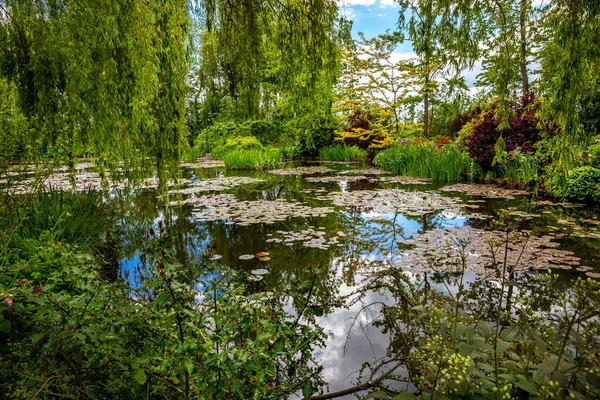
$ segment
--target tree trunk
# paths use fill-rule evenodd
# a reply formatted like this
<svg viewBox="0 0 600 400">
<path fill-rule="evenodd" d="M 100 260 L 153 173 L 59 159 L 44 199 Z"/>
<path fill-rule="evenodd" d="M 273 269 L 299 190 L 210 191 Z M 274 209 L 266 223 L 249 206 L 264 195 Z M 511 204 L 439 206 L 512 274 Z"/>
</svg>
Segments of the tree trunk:
<svg viewBox="0 0 600 400">
<path fill-rule="evenodd" d="M 424 93 L 423 103 L 424 107 L 424 119 L 423 134 L 425 138 L 428 138 L 429 134 L 429 95 L 427 87 Z"/>
<path fill-rule="evenodd" d="M 529 83 L 527 71 L 527 24 L 529 8 L 528 0 L 521 0 L 520 3 L 520 60 L 519 65 L 521 76 L 522 82 L 523 96 L 524 100 L 529 94 Z"/>
</svg>

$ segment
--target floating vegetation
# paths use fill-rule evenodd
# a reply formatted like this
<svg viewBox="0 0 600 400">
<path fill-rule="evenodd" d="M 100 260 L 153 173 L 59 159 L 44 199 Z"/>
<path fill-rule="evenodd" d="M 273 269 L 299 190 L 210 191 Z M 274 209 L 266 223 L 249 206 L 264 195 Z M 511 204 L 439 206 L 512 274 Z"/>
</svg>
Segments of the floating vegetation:
<svg viewBox="0 0 600 400">
<path fill-rule="evenodd" d="M 172 190 L 167 193 L 171 194 L 191 194 L 200 192 L 219 191 L 227 190 L 237 186 L 265 182 L 267 181 L 258 178 L 234 176 L 235 177 L 222 177 L 198 180 L 192 182 L 190 186 L 182 189 Z"/>
<path fill-rule="evenodd" d="M 332 200 L 334 205 L 349 207 L 358 207 L 364 209 L 369 209 L 379 213 L 389 214 L 392 213 L 400 213 L 411 216 L 418 216 L 441 211 L 458 216 L 467 217 L 460 209 L 466 205 L 459 199 L 443 196 L 434 192 L 427 192 L 407 191 L 400 189 L 382 189 L 378 190 L 361 190 L 349 192 L 336 192 L 321 196 L 315 198 L 322 200 Z M 469 215 L 469 217 L 478 217 L 475 215 Z"/>
<path fill-rule="evenodd" d="M 224 204 L 236 202 L 237 198 L 232 194 L 215 194 L 211 195 L 204 195 L 200 197 L 197 197 L 193 195 L 181 201 L 173 201 L 168 204 L 171 206 L 183 204 L 191 204 L 201 206 L 218 206 Z"/>
<path fill-rule="evenodd" d="M 544 206 L 558 206 L 566 208 L 579 208 L 584 206 L 581 204 L 577 204 L 565 202 L 560 202 L 556 203 L 549 200 L 537 200 L 532 202 L 533 205 Z"/>
<path fill-rule="evenodd" d="M 200 198 L 195 203 L 205 208 L 195 210 L 194 215 L 199 221 L 214 221 L 227 220 L 226 224 L 235 224 L 245 226 L 262 223 L 269 224 L 289 218 L 325 217 L 326 215 L 335 211 L 333 207 L 310 207 L 298 202 L 288 202 L 281 200 L 271 201 L 267 200 L 247 201 L 237 201 L 233 195 L 208 195 Z"/>
<path fill-rule="evenodd" d="M 265 275 L 269 273 L 269 271 L 265 269 L 255 269 L 251 271 L 252 274 L 257 275 Z"/>
<path fill-rule="evenodd" d="M 292 246 L 298 243 L 305 247 L 322 249 L 324 250 L 329 249 L 330 246 L 343 246 L 339 241 L 341 237 L 345 236 L 343 232 L 339 232 L 334 236 L 328 238 L 325 231 L 315 229 L 314 227 L 310 227 L 299 232 L 289 231 L 284 231 L 280 230 L 276 232 L 281 238 L 274 237 L 266 240 L 269 243 L 279 243 L 288 246 Z"/>
<path fill-rule="evenodd" d="M 438 190 L 445 192 L 461 192 L 473 196 L 478 196 L 493 199 L 515 199 L 515 196 L 525 196 L 531 194 L 524 190 L 506 188 L 490 184 L 454 184 L 456 185 L 447 186 Z"/>
<path fill-rule="evenodd" d="M 215 160 L 208 158 L 201 158 L 196 161 L 198 162 L 190 163 L 181 163 L 181 167 L 185 168 L 198 169 L 206 169 L 224 167 L 224 162 L 220 160 Z"/>
<path fill-rule="evenodd" d="M 241 260 L 247 260 L 254 259 L 254 255 L 250 254 L 243 254 L 245 255 L 240 255 L 239 258 Z"/>
<path fill-rule="evenodd" d="M 321 166 L 316 166 L 312 167 L 299 167 L 293 168 L 275 169 L 267 171 L 272 174 L 284 176 L 291 175 L 308 175 L 328 173 L 334 171 L 327 167 Z"/>
<path fill-rule="evenodd" d="M 354 182 L 362 180 L 366 180 L 370 179 L 363 175 L 359 175 L 355 176 L 351 175 L 349 176 L 336 176 L 314 177 L 310 177 L 306 178 L 306 182 L 317 183 L 321 183 L 342 182 Z"/>
<path fill-rule="evenodd" d="M 343 171 L 338 174 L 342 175 L 375 175 L 386 174 L 390 174 L 390 172 L 375 168 L 371 168 L 367 169 L 356 169 Z"/>
<path fill-rule="evenodd" d="M 596 279 L 600 279 L 600 273 L 592 272 L 586 272 L 585 275 L 592 278 Z"/>
<path fill-rule="evenodd" d="M 429 184 L 433 182 L 433 179 L 429 178 L 424 178 L 405 176 L 394 176 L 390 177 L 382 177 L 374 180 L 377 181 L 387 183 L 413 184 Z"/>
<path fill-rule="evenodd" d="M 417 271 L 424 271 L 434 269 L 442 271 L 453 271 L 457 269 L 457 263 L 460 259 L 460 247 L 457 240 L 468 242 L 467 248 L 466 266 L 467 270 L 483 276 L 493 277 L 498 269 L 502 269 L 504 258 L 504 245 L 506 238 L 506 233 L 465 227 L 459 228 L 435 229 L 417 237 L 400 242 L 404 245 L 412 245 L 411 249 L 402 254 L 400 265 L 405 268 Z M 573 252 L 559 249 L 559 243 L 552 241 L 561 236 L 555 235 L 533 236 L 511 235 L 509 237 L 506 259 L 508 267 L 514 268 L 514 272 L 521 273 L 532 270 L 559 269 L 569 269 L 580 264 L 580 258 L 575 256 Z"/>
</svg>

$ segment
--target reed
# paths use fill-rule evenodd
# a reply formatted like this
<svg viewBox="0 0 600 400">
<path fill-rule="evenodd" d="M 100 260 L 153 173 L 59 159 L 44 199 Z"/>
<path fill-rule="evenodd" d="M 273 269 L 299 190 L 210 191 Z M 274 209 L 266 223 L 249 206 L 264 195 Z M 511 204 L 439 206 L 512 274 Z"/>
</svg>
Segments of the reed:
<svg viewBox="0 0 600 400">
<path fill-rule="evenodd" d="M 355 146 L 348 146 L 340 144 L 322 148 L 319 152 L 320 159 L 328 161 L 343 161 L 345 162 L 362 161 L 366 159 L 366 151 Z"/>
</svg>

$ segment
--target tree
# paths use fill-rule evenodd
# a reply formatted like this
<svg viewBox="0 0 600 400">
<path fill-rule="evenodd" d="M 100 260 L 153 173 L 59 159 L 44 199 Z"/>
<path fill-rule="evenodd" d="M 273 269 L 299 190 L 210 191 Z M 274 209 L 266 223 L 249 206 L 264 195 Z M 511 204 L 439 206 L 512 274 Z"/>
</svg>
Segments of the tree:
<svg viewBox="0 0 600 400">
<path fill-rule="evenodd" d="M 400 137 L 405 125 L 403 121 L 403 107 L 417 91 L 417 73 L 412 61 L 400 59 L 394 53 L 400 38 L 397 34 L 393 34 L 387 33 L 367 40 L 363 34 L 359 33 L 360 40 L 352 46 L 346 46 L 342 53 L 344 72 L 339 85 L 340 92 L 336 99 L 335 111 L 349 118 L 354 115 L 356 110 L 363 110 L 373 119 L 371 125 L 382 131 L 393 131 L 396 138 Z"/>
</svg>

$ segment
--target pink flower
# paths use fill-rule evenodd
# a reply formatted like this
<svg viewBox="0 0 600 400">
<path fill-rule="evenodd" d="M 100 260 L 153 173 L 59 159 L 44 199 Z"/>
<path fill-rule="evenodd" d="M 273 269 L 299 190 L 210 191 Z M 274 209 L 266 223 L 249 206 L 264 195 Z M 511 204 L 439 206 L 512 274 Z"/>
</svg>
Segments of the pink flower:
<svg viewBox="0 0 600 400">
<path fill-rule="evenodd" d="M 13 300 L 12 300 L 8 298 L 7 297 L 4 301 L 5 304 L 10 307 L 13 305 Z"/>
</svg>

